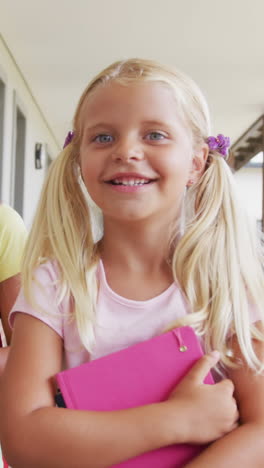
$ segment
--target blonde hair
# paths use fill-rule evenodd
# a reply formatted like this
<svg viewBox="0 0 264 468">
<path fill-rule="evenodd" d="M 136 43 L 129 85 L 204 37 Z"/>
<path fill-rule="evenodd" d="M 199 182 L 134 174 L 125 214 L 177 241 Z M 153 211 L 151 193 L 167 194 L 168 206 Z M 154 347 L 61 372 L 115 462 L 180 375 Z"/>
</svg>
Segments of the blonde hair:
<svg viewBox="0 0 264 468">
<path fill-rule="evenodd" d="M 222 355 L 222 362 L 227 365 L 235 365 L 228 355 L 227 342 L 232 333 L 236 333 L 241 350 L 248 365 L 257 371 L 262 370 L 262 364 L 257 357 L 252 346 L 252 337 L 263 341 L 263 336 L 251 322 L 249 302 L 255 306 L 261 321 L 264 294 L 263 261 L 260 243 L 238 203 L 231 171 L 220 154 L 210 151 L 207 166 L 202 178 L 189 190 L 185 198 L 186 204 L 194 199 L 194 209 L 188 211 L 184 233 L 178 243 L 175 242 L 177 231 L 171 241 L 174 251 L 171 264 L 174 277 L 179 284 L 188 301 L 191 312 L 177 324 L 190 324 L 203 336 L 207 350 L 218 349 Z M 79 147 L 82 135 L 82 114 L 87 98 L 96 89 L 112 81 L 125 85 L 142 81 L 160 82 L 172 89 L 180 112 L 192 133 L 194 150 L 206 141 L 210 133 L 209 113 L 205 99 L 197 85 L 184 74 L 154 62 L 140 59 L 133 59 L 114 63 L 99 74 L 87 87 L 81 97 L 74 118 L 74 137 L 72 142 L 65 148 L 54 162 L 44 186 L 27 246 L 23 269 L 23 283 L 26 295 L 32 303 L 31 288 L 35 268 L 47 259 L 56 260 L 60 272 L 61 298 L 66 294 L 70 294 L 74 301 L 74 314 L 82 343 L 90 351 L 94 341 L 94 327 L 97 291 L 96 270 L 99 259 L 98 244 L 93 240 L 89 208 L 79 181 L 78 163 Z"/>
</svg>

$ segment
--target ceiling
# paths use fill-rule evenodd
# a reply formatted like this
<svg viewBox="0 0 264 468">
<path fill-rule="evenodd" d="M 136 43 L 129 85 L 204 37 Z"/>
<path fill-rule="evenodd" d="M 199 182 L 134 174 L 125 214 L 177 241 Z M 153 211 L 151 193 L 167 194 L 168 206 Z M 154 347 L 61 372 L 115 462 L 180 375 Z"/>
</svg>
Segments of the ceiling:
<svg viewBox="0 0 264 468">
<path fill-rule="evenodd" d="M 88 81 L 103 68 L 115 60 L 130 57 L 141 57 L 155 59 L 175 66 L 191 75 L 202 88 L 209 102 L 213 125 L 213 133 L 223 133 L 230 136 L 233 143 L 264 111 L 264 0 L 150 0 L 5 0 L 0 0 L 0 30 L 5 41 L 26 80 L 59 144 L 63 144 L 64 136 L 71 127 L 71 121 L 78 98 Z"/>
</svg>

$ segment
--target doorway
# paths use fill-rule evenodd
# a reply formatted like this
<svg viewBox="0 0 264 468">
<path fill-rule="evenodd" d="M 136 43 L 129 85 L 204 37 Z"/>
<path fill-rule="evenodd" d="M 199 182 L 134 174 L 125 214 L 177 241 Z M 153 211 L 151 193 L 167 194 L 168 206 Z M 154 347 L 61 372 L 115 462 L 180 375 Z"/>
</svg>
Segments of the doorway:
<svg viewBox="0 0 264 468">
<path fill-rule="evenodd" d="M 25 161 L 25 154 L 26 132 L 26 118 L 20 106 L 17 102 L 16 96 L 14 96 L 14 113 L 13 140 L 13 154 L 12 169 L 11 192 L 11 201 L 14 208 L 23 218 L 24 198 L 24 183 Z"/>
</svg>

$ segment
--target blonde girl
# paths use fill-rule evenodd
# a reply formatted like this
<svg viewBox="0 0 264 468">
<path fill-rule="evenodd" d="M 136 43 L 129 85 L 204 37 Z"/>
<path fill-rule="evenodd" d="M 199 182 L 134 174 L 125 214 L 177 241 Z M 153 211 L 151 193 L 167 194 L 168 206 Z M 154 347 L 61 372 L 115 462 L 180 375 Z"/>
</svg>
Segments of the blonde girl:
<svg viewBox="0 0 264 468">
<path fill-rule="evenodd" d="M 76 111 L 73 128 L 65 148 L 54 162 L 43 190 L 25 254 L 23 273 L 23 288 L 10 316 L 14 331 L 12 348 L 5 375 L 1 399 L 1 436 L 5 454 L 12 467 L 96 468 L 112 466 L 144 452 L 175 443 L 211 443 L 187 468 L 262 467 L 264 458 L 263 439 L 264 432 L 263 315 L 264 284 L 261 245 L 237 201 L 233 179 L 224 157 L 228 142 L 225 137 L 211 138 L 207 105 L 197 85 L 182 73 L 150 61 L 135 59 L 113 64 L 97 76 L 84 91 Z M 65 366 L 72 367 L 162 333 L 172 323 L 192 325 L 201 337 L 207 354 L 198 362 L 165 402 L 116 412 L 73 411 L 55 407 L 53 376 Z M 221 355 L 218 367 L 223 379 L 213 386 L 205 386 L 202 380 Z M 97 233 L 98 208 L 102 214 L 103 230 Z"/>
</svg>

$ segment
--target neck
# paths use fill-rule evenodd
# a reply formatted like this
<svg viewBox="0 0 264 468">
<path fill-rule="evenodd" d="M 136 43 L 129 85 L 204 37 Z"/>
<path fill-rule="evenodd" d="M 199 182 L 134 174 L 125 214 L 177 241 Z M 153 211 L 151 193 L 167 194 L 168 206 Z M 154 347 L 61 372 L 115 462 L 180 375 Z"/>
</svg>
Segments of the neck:
<svg viewBox="0 0 264 468">
<path fill-rule="evenodd" d="M 101 256 L 105 265 L 121 265 L 128 271 L 149 271 L 158 270 L 168 264 L 170 258 L 169 249 L 171 233 L 171 227 L 172 223 L 158 219 L 156 223 L 148 223 L 145 221 L 135 223 L 117 222 L 106 218 L 104 221 L 104 236 L 101 242 L 100 247 Z"/>
</svg>

